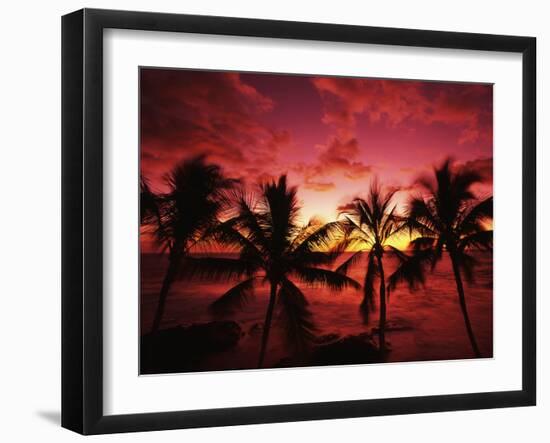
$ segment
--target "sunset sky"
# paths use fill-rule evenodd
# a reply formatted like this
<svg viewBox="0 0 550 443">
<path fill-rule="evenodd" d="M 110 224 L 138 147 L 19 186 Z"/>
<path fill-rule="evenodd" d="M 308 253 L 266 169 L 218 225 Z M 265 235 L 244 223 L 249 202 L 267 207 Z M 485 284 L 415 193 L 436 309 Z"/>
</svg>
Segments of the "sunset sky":
<svg viewBox="0 0 550 443">
<path fill-rule="evenodd" d="M 477 188 L 480 194 L 492 194 L 493 104 L 492 85 L 295 75 L 236 73 L 142 68 L 140 73 L 141 105 L 141 171 L 157 192 L 165 190 L 162 177 L 178 160 L 203 153 L 212 161 L 221 165 L 229 176 L 241 179 L 251 185 L 287 172 L 291 184 L 298 185 L 304 221 L 316 215 L 327 221 L 335 219 L 339 207 L 367 191 L 371 179 L 376 176 L 384 186 L 405 188 L 396 197 L 396 202 L 404 203 L 415 178 L 449 155 L 459 163 L 478 168 L 486 179 L 486 184 Z"/>
</svg>

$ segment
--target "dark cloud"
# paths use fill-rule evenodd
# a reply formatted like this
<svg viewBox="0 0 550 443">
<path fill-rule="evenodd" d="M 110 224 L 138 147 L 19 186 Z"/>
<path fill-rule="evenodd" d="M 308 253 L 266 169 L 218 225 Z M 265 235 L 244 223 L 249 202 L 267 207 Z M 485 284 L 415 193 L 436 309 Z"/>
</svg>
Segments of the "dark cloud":
<svg viewBox="0 0 550 443">
<path fill-rule="evenodd" d="M 493 157 L 481 157 L 476 159 L 468 161 L 461 165 L 460 166 L 468 170 L 476 171 L 482 178 L 484 183 L 492 184 L 493 180 Z"/>
<path fill-rule="evenodd" d="M 338 206 L 337 207 L 337 212 L 340 213 L 346 213 L 354 209 L 354 205 L 352 201 L 349 202 Z"/>
<path fill-rule="evenodd" d="M 289 143 L 291 137 L 288 132 L 275 130 L 262 123 L 258 117 L 272 110 L 275 104 L 271 99 L 244 82 L 237 73 L 176 70 L 142 69 L 140 81 L 141 96 L 140 118 L 141 142 L 143 169 L 157 175 L 168 169 L 182 157 L 200 153 L 207 154 L 214 160 L 223 159 L 224 164 L 232 166 L 238 171 L 244 164 L 251 165 L 261 162 L 265 164 L 275 161 L 280 146 Z"/>
</svg>

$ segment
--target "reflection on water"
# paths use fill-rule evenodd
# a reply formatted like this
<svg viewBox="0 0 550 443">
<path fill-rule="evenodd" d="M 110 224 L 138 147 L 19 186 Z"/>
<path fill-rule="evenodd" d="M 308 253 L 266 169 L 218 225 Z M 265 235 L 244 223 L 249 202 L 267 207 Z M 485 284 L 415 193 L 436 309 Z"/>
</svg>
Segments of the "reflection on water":
<svg viewBox="0 0 550 443">
<path fill-rule="evenodd" d="M 460 309 L 450 262 L 446 256 L 438 265 L 433 273 L 428 275 L 426 287 L 413 293 L 403 286 L 392 292 L 388 308 L 388 331 L 386 336 L 391 348 L 388 361 L 394 362 L 472 358 L 473 356 Z M 320 335 L 334 333 L 342 336 L 370 332 L 377 322 L 377 314 L 373 314 L 370 325 L 363 325 L 358 309 L 362 292 L 350 289 L 338 293 L 326 288 L 300 285 L 308 300 Z M 245 332 L 237 347 L 229 351 L 208 357 L 203 366 L 209 369 L 221 369 L 229 367 L 255 367 L 258 357 L 261 329 L 267 305 L 268 287 L 259 287 L 253 300 L 229 319 L 237 321 Z M 202 282 L 175 282 L 169 295 L 161 328 L 213 321 L 213 317 L 208 311 L 208 305 L 233 285 L 231 283 L 217 284 Z M 466 298 L 472 325 L 483 357 L 492 357 L 493 330 L 492 253 L 476 253 L 479 264 L 475 271 L 476 283 L 466 286 Z M 164 256 L 153 254 L 141 254 L 141 333 L 147 333 L 150 329 L 167 260 Z M 272 366 L 288 355 L 280 326 L 275 318 L 273 324 L 266 360 L 266 367 Z M 366 263 L 358 263 L 351 271 L 350 276 L 362 283 Z M 386 259 L 386 276 L 391 273 L 396 264 L 390 259 Z"/>
</svg>

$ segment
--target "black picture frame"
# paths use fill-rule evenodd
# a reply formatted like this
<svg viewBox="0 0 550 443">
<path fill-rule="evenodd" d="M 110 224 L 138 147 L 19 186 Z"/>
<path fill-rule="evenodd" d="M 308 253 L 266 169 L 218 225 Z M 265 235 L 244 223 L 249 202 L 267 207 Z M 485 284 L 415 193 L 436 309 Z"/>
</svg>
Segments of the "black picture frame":
<svg viewBox="0 0 550 443">
<path fill-rule="evenodd" d="M 401 29 L 173 14 L 83 9 L 64 16 L 62 20 L 62 426 L 83 434 L 95 434 L 342 418 L 536 405 L 536 127 L 536 38 L 525 37 Z M 103 415 L 102 277 L 103 257 L 103 149 L 102 145 L 103 131 L 103 30 L 108 28 L 324 41 L 509 52 L 522 54 L 523 77 L 522 120 L 523 193 L 522 322 L 522 390 L 510 391 L 314 403 L 118 415 Z"/>
</svg>

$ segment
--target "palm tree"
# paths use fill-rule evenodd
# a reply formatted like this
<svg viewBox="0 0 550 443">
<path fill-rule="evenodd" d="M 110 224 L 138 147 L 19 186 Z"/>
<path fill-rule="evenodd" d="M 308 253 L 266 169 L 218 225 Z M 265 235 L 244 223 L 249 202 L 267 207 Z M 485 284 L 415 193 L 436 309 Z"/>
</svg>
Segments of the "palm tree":
<svg viewBox="0 0 550 443">
<path fill-rule="evenodd" d="M 266 311 L 258 363 L 259 369 L 263 366 L 274 312 L 277 305 L 280 310 L 288 341 L 299 351 L 307 350 L 314 338 L 315 328 L 305 295 L 292 279 L 311 285 L 323 285 L 338 291 L 348 287 L 359 288 L 359 284 L 349 277 L 322 267 L 334 261 L 340 251 L 333 247 L 340 232 L 338 222 L 323 224 L 314 220 L 303 226 L 299 224 L 299 206 L 297 200 L 297 187 L 288 187 L 286 175 L 282 175 L 278 180 L 260 185 L 259 193 L 256 197 L 240 193 L 236 198 L 235 215 L 217 227 L 217 242 L 236 248 L 239 252 L 238 258 L 218 257 L 197 257 L 186 260 L 184 278 L 201 278 L 230 281 L 239 278 L 239 282 L 213 303 L 211 307 L 214 312 L 228 312 L 243 305 L 254 292 L 254 287 L 265 282 L 269 287 L 269 299 Z"/>
<path fill-rule="evenodd" d="M 159 206 L 159 198 L 151 189 L 148 180 L 144 176 L 140 175 L 140 224 L 146 226 L 156 222 L 160 219 Z"/>
<path fill-rule="evenodd" d="M 388 286 L 392 289 L 401 281 L 405 280 L 411 286 L 424 281 L 424 267 L 430 263 L 433 268 L 441 259 L 445 250 L 450 258 L 461 310 L 471 346 L 476 357 L 481 355 L 474 334 L 468 313 L 462 277 L 469 281 L 473 281 L 473 270 L 477 262 L 469 252 L 473 249 L 492 250 L 493 231 L 487 227 L 493 216 L 493 197 L 477 199 L 472 190 L 474 184 L 482 182 L 480 174 L 473 170 L 454 168 L 451 159 L 446 159 L 440 167 L 434 168 L 434 177 L 423 177 L 416 181 L 425 194 L 414 196 L 409 200 L 407 211 L 407 221 L 411 234 L 418 236 L 411 241 L 412 249 L 411 256 L 401 254 L 401 264 L 390 278 Z"/>
<path fill-rule="evenodd" d="M 189 253 L 190 249 L 194 247 L 216 223 L 228 200 L 228 192 L 235 185 L 236 181 L 225 177 L 220 167 L 213 164 L 206 163 L 204 156 L 199 156 L 181 162 L 175 166 L 165 178 L 168 189 L 167 193 L 154 197 L 149 188 L 146 181 L 142 179 L 142 186 L 141 201 L 146 203 L 146 210 L 142 214 L 142 219 L 148 221 L 153 227 L 155 237 L 162 251 L 168 253 L 169 264 L 162 283 L 157 307 L 152 327 L 152 332 L 158 331 L 161 322 L 170 288 L 181 268 L 182 261 Z"/>
<path fill-rule="evenodd" d="M 375 307 L 375 279 L 379 278 L 379 326 L 378 330 L 379 340 L 379 349 L 383 352 L 386 348 L 385 334 L 387 303 L 385 274 L 383 257 L 386 253 L 393 254 L 401 252 L 390 244 L 401 234 L 404 226 L 402 219 L 396 215 L 396 205 L 391 205 L 396 189 L 384 193 L 375 178 L 371 184 L 367 199 L 356 198 L 348 205 L 349 209 L 344 212 L 345 218 L 341 223 L 346 234 L 346 247 L 358 250 L 337 268 L 337 272 L 346 274 L 351 266 L 355 263 L 367 252 L 368 256 L 363 287 L 363 299 L 360 305 L 360 310 L 366 324 L 369 320 L 369 314 Z"/>
</svg>

